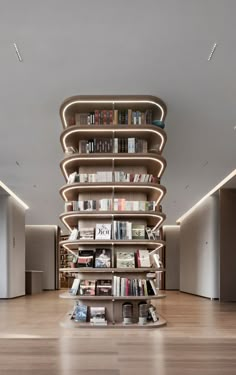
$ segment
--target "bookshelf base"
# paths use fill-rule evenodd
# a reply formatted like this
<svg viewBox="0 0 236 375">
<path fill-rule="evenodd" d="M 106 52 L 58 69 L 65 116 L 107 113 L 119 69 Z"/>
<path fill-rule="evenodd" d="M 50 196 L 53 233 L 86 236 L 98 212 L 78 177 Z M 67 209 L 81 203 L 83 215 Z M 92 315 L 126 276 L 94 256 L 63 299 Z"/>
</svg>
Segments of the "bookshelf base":
<svg viewBox="0 0 236 375">
<path fill-rule="evenodd" d="M 156 322 L 148 322 L 147 324 L 143 325 L 136 323 L 125 325 L 121 322 L 114 323 L 110 322 L 109 321 L 107 325 L 93 325 L 88 322 L 83 323 L 77 322 L 76 322 L 70 318 L 71 316 L 71 312 L 67 313 L 64 319 L 60 324 L 61 327 L 70 329 L 74 329 L 78 328 L 83 329 L 83 328 L 88 329 L 88 328 L 97 329 L 105 328 L 105 329 L 109 328 L 118 329 L 140 329 L 159 328 L 164 326 L 168 323 L 167 322 L 163 317 L 159 315 L 159 320 Z"/>
</svg>

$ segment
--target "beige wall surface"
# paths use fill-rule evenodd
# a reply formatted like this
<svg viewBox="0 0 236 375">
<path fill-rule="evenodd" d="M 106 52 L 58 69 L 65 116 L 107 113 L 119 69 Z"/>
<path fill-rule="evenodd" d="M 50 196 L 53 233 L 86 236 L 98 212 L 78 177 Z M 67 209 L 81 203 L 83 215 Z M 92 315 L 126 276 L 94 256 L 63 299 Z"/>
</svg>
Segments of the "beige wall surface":
<svg viewBox="0 0 236 375">
<path fill-rule="evenodd" d="M 165 281 L 165 289 L 170 290 L 179 290 L 180 286 L 180 273 L 179 275 L 180 269 L 180 226 L 164 226 L 164 238 L 166 243 L 165 248 L 165 266 L 166 270 Z"/>
<path fill-rule="evenodd" d="M 210 298 L 219 298 L 219 200 L 218 196 L 213 196 L 207 198 L 190 214 L 181 222 L 180 237 L 180 290 L 186 292 Z"/>
<path fill-rule="evenodd" d="M 43 290 L 54 290 L 56 286 L 56 227 L 55 226 L 34 226 L 26 225 L 26 270 L 34 270 L 43 271 Z"/>
</svg>

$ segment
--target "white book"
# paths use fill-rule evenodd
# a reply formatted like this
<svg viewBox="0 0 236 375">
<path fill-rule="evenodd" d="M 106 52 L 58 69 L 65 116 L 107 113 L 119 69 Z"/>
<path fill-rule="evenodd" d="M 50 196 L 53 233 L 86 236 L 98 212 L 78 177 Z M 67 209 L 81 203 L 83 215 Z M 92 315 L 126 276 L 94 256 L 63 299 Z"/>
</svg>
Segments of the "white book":
<svg viewBox="0 0 236 375">
<path fill-rule="evenodd" d="M 162 262 L 161 262 L 159 254 L 153 254 L 153 259 L 155 263 L 157 268 L 161 268 L 162 266 Z"/>
<path fill-rule="evenodd" d="M 80 283 L 80 279 L 74 279 L 71 289 L 69 291 L 70 294 L 74 296 L 77 295 Z"/>
<path fill-rule="evenodd" d="M 126 235 L 128 240 L 131 240 L 132 238 L 132 222 L 127 222 L 126 225 Z"/>
<path fill-rule="evenodd" d="M 78 234 L 78 229 L 74 228 L 70 234 L 69 239 L 70 241 L 74 241 L 77 240 Z"/>
<path fill-rule="evenodd" d="M 98 223 L 96 224 L 95 239 L 111 239 L 111 223 L 103 224 Z"/>
<path fill-rule="evenodd" d="M 69 175 L 67 183 L 70 184 L 74 183 L 77 172 L 74 172 Z"/>
<path fill-rule="evenodd" d="M 150 258 L 149 253 L 149 251 L 147 250 L 139 250 L 137 251 L 138 267 L 142 268 L 140 267 L 150 268 L 151 266 Z"/>
</svg>

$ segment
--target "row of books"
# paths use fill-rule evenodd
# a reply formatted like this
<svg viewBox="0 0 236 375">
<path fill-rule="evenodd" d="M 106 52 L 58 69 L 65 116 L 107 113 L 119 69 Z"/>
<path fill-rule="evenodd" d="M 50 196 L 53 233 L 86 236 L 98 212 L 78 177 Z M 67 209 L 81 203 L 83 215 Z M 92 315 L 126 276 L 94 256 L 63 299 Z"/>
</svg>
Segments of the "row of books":
<svg viewBox="0 0 236 375">
<path fill-rule="evenodd" d="M 95 210 L 104 211 L 112 211 L 110 210 L 119 211 L 155 211 L 155 201 L 130 201 L 123 198 L 119 198 L 109 199 L 105 198 L 98 200 L 87 200 L 81 201 L 83 200 L 65 202 L 65 212 L 74 211 L 91 211 Z"/>
<path fill-rule="evenodd" d="M 99 171 L 95 173 L 80 173 L 74 172 L 70 174 L 68 180 L 68 184 L 77 183 L 75 182 L 82 183 L 91 183 L 96 182 L 100 183 L 105 182 L 141 182 L 160 183 L 160 179 L 159 179 L 151 174 L 128 173 L 123 171 Z"/>
<path fill-rule="evenodd" d="M 75 267 L 84 268 L 84 267 L 95 268 L 112 268 L 112 250 L 109 248 L 98 248 L 94 250 L 78 250 L 78 254 L 75 254 L 72 260 Z M 151 261 L 148 249 L 137 249 L 139 250 L 120 251 L 116 251 L 114 259 L 116 268 L 151 268 Z M 162 266 L 159 258 L 158 257 L 158 263 L 156 263 L 156 259 L 154 259 L 155 265 L 158 269 Z"/>
<path fill-rule="evenodd" d="M 93 325 L 107 325 L 106 314 L 106 310 L 104 306 L 96 306 L 98 307 L 83 305 L 78 302 L 80 301 L 76 301 L 74 308 L 72 312 L 71 317 L 74 321 L 80 323 L 84 323 L 88 322 Z M 139 302 L 138 307 L 139 323 L 145 324 L 149 321 L 157 322 L 159 319 L 156 309 L 152 304 L 147 304 L 143 302 Z M 123 324 L 133 324 L 134 319 L 134 310 L 132 302 L 125 302 L 122 306 Z M 143 321 L 142 317 L 146 317 L 145 321 Z"/>
<path fill-rule="evenodd" d="M 79 302 L 76 302 L 73 311 L 71 315 L 71 319 L 72 319 L 76 322 L 84 323 L 88 321 L 92 324 L 95 325 L 107 325 L 107 323 L 105 311 L 105 307 L 89 307 L 85 305 L 79 304 Z"/>
<path fill-rule="evenodd" d="M 112 110 L 102 109 L 104 110 L 95 110 L 90 112 L 80 113 L 76 113 L 75 115 L 68 118 L 68 126 L 77 125 L 108 125 L 129 124 L 139 125 L 144 124 L 151 124 L 153 117 L 152 110 L 141 111 L 137 110 L 127 109 L 120 110 L 116 109 Z"/>
<path fill-rule="evenodd" d="M 108 279 L 98 280 L 87 280 L 74 279 L 72 287 L 69 291 L 69 294 L 73 296 L 79 295 L 82 296 L 117 296 L 115 297 L 124 296 L 144 296 L 157 295 L 158 291 L 155 285 L 154 279 L 131 279 L 118 276 L 113 276 L 113 280 Z"/>
<path fill-rule="evenodd" d="M 133 279 L 125 278 L 118 276 L 113 276 L 113 281 L 112 290 L 113 296 L 144 296 L 157 295 L 158 293 L 157 289 L 155 285 L 155 281 L 152 279 Z"/>
<path fill-rule="evenodd" d="M 69 294 L 73 296 L 77 295 L 84 296 L 96 296 L 94 295 L 101 296 L 111 296 L 112 294 L 112 280 L 82 280 L 75 278 L 72 287 L 69 291 Z"/>
<path fill-rule="evenodd" d="M 148 152 L 147 141 L 142 139 L 136 138 L 131 138 L 97 138 L 86 140 L 81 140 L 79 143 L 79 149 L 80 153 L 144 153 Z"/>
<path fill-rule="evenodd" d="M 91 227 L 81 228 L 74 228 L 69 236 L 69 240 L 72 241 L 79 239 L 82 240 L 94 240 L 92 239 L 101 240 L 112 240 L 110 239 L 119 240 L 140 240 L 144 239 L 155 240 L 160 240 L 160 234 L 159 230 L 155 231 L 154 232 L 152 228 L 148 227 L 144 224 L 136 224 L 131 222 L 125 221 L 118 221 L 114 220 L 113 223 L 97 223 L 95 228 Z"/>
</svg>

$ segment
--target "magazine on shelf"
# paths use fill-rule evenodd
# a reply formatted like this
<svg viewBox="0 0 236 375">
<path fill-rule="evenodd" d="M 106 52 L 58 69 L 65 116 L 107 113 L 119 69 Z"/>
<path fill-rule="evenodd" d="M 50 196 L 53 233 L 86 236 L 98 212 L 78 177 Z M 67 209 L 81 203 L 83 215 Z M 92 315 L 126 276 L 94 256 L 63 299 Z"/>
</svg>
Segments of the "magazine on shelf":
<svg viewBox="0 0 236 375">
<path fill-rule="evenodd" d="M 104 224 L 98 223 L 96 225 L 95 239 L 108 240 L 112 239 L 111 238 L 111 223 Z"/>
<path fill-rule="evenodd" d="M 94 296 L 95 294 L 95 284 L 96 284 L 95 280 L 81 280 L 80 282 L 80 286 L 79 293 L 82 297 L 83 295 L 87 296 Z"/>
<path fill-rule="evenodd" d="M 78 259 L 77 261 L 78 267 L 93 267 L 94 263 L 94 251 L 92 250 L 79 250 L 78 253 Z"/>
<path fill-rule="evenodd" d="M 88 307 L 85 305 L 81 305 L 79 304 L 75 306 L 74 313 L 74 318 L 75 322 L 86 322 L 87 320 L 87 315 Z"/>
<path fill-rule="evenodd" d="M 149 253 L 149 251 L 147 250 L 139 250 L 141 249 L 137 250 L 137 261 L 138 267 L 142 268 L 143 267 L 150 268 L 151 266 L 150 258 Z"/>
<path fill-rule="evenodd" d="M 96 295 L 101 296 L 111 296 L 112 294 L 112 280 L 97 280 L 96 285 Z"/>
<path fill-rule="evenodd" d="M 111 266 L 111 249 L 103 248 L 97 248 L 95 251 L 95 268 L 110 268 Z"/>
<path fill-rule="evenodd" d="M 143 224 L 132 224 L 132 239 L 135 240 L 133 239 L 140 240 L 145 239 L 145 225 Z"/>
<path fill-rule="evenodd" d="M 90 323 L 94 325 L 107 325 L 107 322 L 105 314 L 105 307 L 90 307 Z"/>
<path fill-rule="evenodd" d="M 79 231 L 79 239 L 89 240 L 94 239 L 94 228 L 80 228 Z"/>
<path fill-rule="evenodd" d="M 128 252 L 122 251 L 118 251 L 116 254 L 116 264 L 117 268 L 135 268 L 135 252 L 133 251 Z"/>
</svg>

